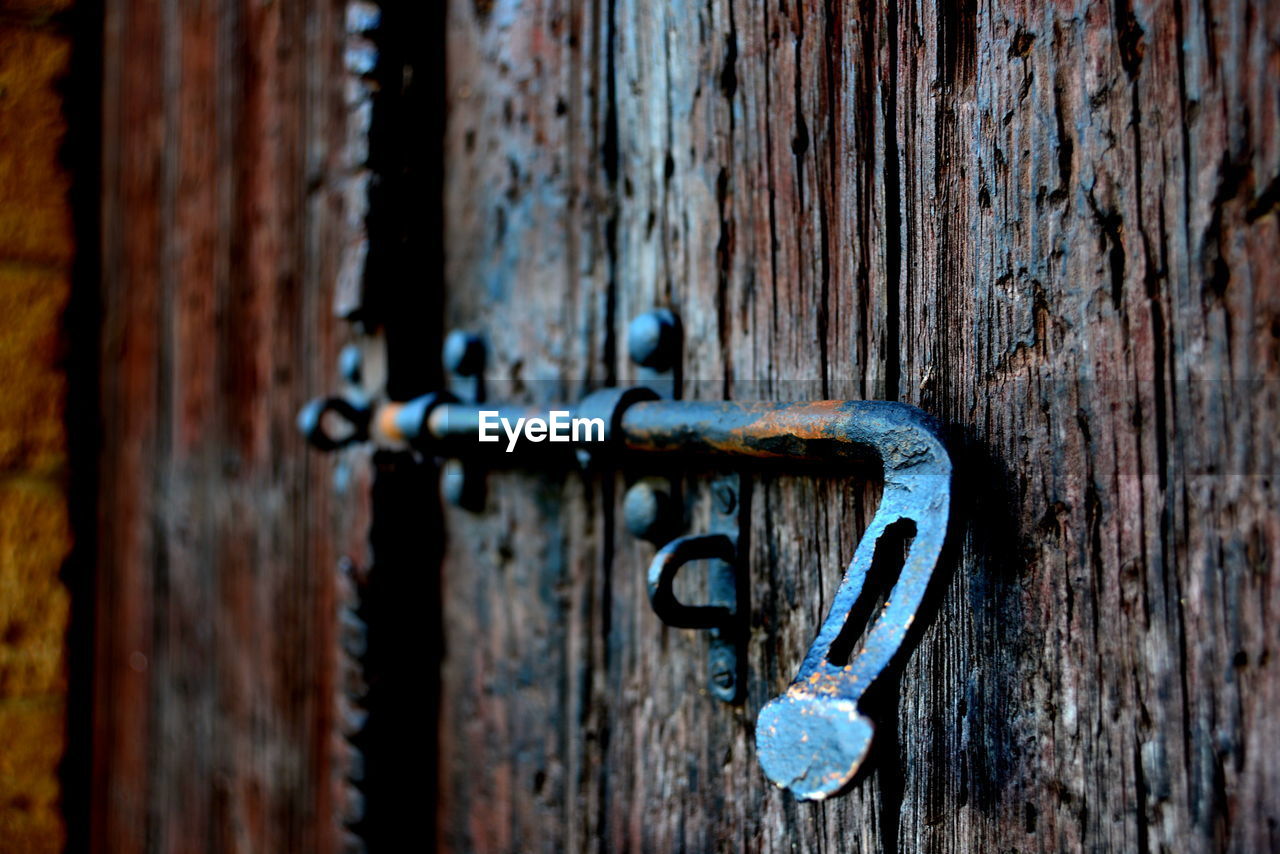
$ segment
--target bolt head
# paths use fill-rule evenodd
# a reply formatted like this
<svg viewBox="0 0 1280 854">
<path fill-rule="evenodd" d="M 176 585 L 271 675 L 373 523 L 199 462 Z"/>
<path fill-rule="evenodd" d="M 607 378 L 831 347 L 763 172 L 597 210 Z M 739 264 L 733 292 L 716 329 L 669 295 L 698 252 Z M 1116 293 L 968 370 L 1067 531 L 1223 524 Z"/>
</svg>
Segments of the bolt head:
<svg viewBox="0 0 1280 854">
<path fill-rule="evenodd" d="M 465 478 L 465 473 L 462 463 L 458 460 L 450 459 L 445 462 L 442 468 L 441 475 L 442 491 L 446 501 L 455 506 L 459 506 L 463 501 Z"/>
<path fill-rule="evenodd" d="M 727 515 L 733 513 L 737 505 L 737 497 L 732 488 L 726 485 L 722 484 L 716 487 L 714 491 L 718 509 L 721 514 Z"/>
<path fill-rule="evenodd" d="M 672 312 L 666 309 L 656 309 L 635 317 L 628 326 L 628 350 L 631 360 L 638 365 L 660 371 L 671 370 L 679 356 L 680 332 L 677 319 Z"/>
<path fill-rule="evenodd" d="M 624 501 L 624 515 L 628 529 L 634 536 L 655 543 L 663 539 L 674 528 L 675 506 L 669 491 L 650 481 L 642 480 L 633 485 L 627 492 Z"/>
<path fill-rule="evenodd" d="M 485 506 L 485 485 L 482 473 L 470 469 L 460 460 L 452 459 L 445 462 L 441 475 L 442 492 L 446 501 L 459 508 L 471 512 L 482 512 Z"/>
<path fill-rule="evenodd" d="M 733 702 L 738 698 L 737 659 L 729 646 L 718 643 L 713 640 L 709 660 L 709 681 L 713 694 L 723 701 L 728 702 Z"/>
<path fill-rule="evenodd" d="M 358 384 L 362 381 L 363 355 L 359 347 L 355 344 L 348 344 L 341 349 L 338 359 L 339 371 L 341 377 L 348 382 L 354 384 Z"/>
<path fill-rule="evenodd" d="M 483 372 L 485 361 L 485 348 L 483 340 L 478 335 L 460 330 L 454 330 L 446 337 L 443 350 L 443 359 L 446 369 L 457 375 L 466 377 L 477 376 Z"/>
</svg>

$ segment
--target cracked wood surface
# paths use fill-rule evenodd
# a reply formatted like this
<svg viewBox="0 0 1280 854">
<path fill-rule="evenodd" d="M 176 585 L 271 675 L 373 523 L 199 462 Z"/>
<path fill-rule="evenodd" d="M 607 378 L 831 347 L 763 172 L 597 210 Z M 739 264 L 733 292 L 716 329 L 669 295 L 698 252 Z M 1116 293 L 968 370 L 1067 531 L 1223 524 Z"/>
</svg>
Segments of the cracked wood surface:
<svg viewBox="0 0 1280 854">
<path fill-rule="evenodd" d="M 1280 401 L 1280 276 L 1275 265 L 1280 172 L 1280 6 L 1259 2 L 933 4 L 451 0 L 447 24 L 446 324 L 489 334 L 491 394 L 551 401 L 634 376 L 622 336 L 628 319 L 656 305 L 673 307 L 685 322 L 685 397 L 750 399 L 879 398 L 912 402 L 952 425 L 959 515 L 914 647 L 866 707 L 878 725 L 874 752 L 850 793 L 820 804 L 799 804 L 769 786 L 755 763 L 754 714 L 791 679 L 820 622 L 876 497 L 874 484 L 770 475 L 757 480 L 750 499 L 751 640 L 746 704 L 728 708 L 702 691 L 705 637 L 660 626 L 644 598 L 644 569 L 653 549 L 626 534 L 618 508 L 625 480 L 509 473 L 491 476 L 485 516 L 450 511 L 443 577 L 446 647 L 442 676 L 440 840 L 448 850 L 1264 851 L 1280 849 L 1280 673 L 1274 657 L 1280 610 L 1275 442 Z"/>
</svg>

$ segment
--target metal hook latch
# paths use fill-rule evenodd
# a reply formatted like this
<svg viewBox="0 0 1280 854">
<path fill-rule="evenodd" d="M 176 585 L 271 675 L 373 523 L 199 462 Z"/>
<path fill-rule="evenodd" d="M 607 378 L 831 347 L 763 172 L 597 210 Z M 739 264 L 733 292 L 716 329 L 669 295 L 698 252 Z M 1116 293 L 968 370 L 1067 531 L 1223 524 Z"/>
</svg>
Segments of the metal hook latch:
<svg viewBox="0 0 1280 854">
<path fill-rule="evenodd" d="M 902 646 L 942 550 L 949 518 L 952 466 L 936 422 L 922 411 L 900 403 L 871 401 L 762 402 L 661 400 L 650 390 L 641 387 L 598 391 L 575 406 L 564 404 L 548 408 L 596 418 L 606 427 L 598 441 L 571 444 L 563 449 L 594 467 L 636 464 L 645 457 L 691 458 L 838 466 L 842 462 L 879 462 L 884 474 L 884 497 L 856 550 L 829 612 L 790 687 L 762 708 L 755 731 L 759 758 L 769 779 L 803 799 L 821 799 L 838 792 L 851 781 L 869 750 L 874 727 L 857 709 L 862 695 Z M 330 437 L 321 423 L 328 414 L 347 420 L 354 436 L 401 442 L 439 456 L 514 462 L 517 455 L 505 454 L 494 444 L 478 443 L 479 403 L 460 403 L 445 395 L 431 395 L 406 403 L 380 403 L 369 414 L 364 407 L 321 402 L 308 407 L 300 424 L 316 446 L 336 448 L 353 439 Z M 729 583 L 736 593 L 692 609 L 677 602 L 670 589 L 678 568 L 691 560 L 711 558 L 733 567 L 739 560 L 732 538 L 713 536 L 723 531 L 676 541 L 661 551 L 651 567 L 651 598 L 655 611 L 671 624 L 705 628 L 713 633 L 713 691 L 724 700 L 736 697 L 741 685 L 739 643 L 745 635 L 738 622 L 746 613 L 745 584 Z M 894 548 L 907 553 L 896 582 L 858 652 L 852 656 L 840 641 L 863 593 L 869 572 Z M 547 406 L 484 404 L 502 416 L 550 418 Z M 576 457 L 538 444 L 538 464 L 563 465 Z M 718 656 L 734 655 L 732 669 L 721 671 Z M 733 672 L 731 682 L 719 674 Z"/>
<path fill-rule="evenodd" d="M 745 658 L 742 654 L 746 637 L 745 608 L 740 607 L 737 538 L 730 533 L 711 533 L 675 538 L 657 552 L 650 565 L 648 573 L 648 595 L 655 614 L 667 625 L 678 628 L 707 630 L 710 640 L 708 673 L 711 692 L 721 700 L 732 703 L 740 699 Z M 673 588 L 676 575 L 686 563 L 709 560 L 708 603 L 704 605 L 686 605 L 677 600 Z"/>
<path fill-rule="evenodd" d="M 869 751 L 874 729 L 870 719 L 858 712 L 859 699 L 899 650 L 913 621 L 943 546 L 949 519 L 952 464 L 933 420 L 917 409 L 885 404 L 864 404 L 869 411 L 857 430 L 876 451 L 884 466 L 884 493 L 873 520 L 859 542 L 827 616 L 788 690 L 761 708 L 756 731 L 758 757 L 766 774 L 777 786 L 791 790 L 800 799 L 819 800 L 841 791 L 853 778 Z M 853 626 L 846 625 L 866 591 L 867 578 L 873 568 L 896 558 L 902 560 L 900 573 L 883 606 L 867 630 L 862 648 L 854 656 L 842 640 Z"/>
</svg>

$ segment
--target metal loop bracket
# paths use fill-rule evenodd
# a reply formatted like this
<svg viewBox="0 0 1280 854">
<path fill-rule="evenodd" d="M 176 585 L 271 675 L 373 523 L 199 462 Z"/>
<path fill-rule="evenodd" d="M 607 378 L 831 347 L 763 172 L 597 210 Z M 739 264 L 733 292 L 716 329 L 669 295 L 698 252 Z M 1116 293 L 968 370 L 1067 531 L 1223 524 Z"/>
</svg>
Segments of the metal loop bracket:
<svg viewBox="0 0 1280 854">
<path fill-rule="evenodd" d="M 673 582 L 678 572 L 685 564 L 693 561 L 715 559 L 731 564 L 736 563 L 736 548 L 731 538 L 723 533 L 678 537 L 659 550 L 650 565 L 648 575 L 648 592 L 651 605 L 654 611 L 665 624 L 678 628 L 709 630 L 731 626 L 736 614 L 736 585 L 714 585 L 720 579 L 713 579 L 712 601 L 730 603 L 696 606 L 686 605 L 678 601 L 673 590 Z"/>
<path fill-rule="evenodd" d="M 710 692 L 723 701 L 732 703 L 741 700 L 746 633 L 745 614 L 739 607 L 739 562 L 735 537 L 725 532 L 679 537 L 658 550 L 648 569 L 648 594 L 653 611 L 667 625 L 677 628 L 705 630 L 709 635 L 708 676 Z M 682 566 L 695 561 L 708 561 L 708 603 L 704 605 L 687 605 L 677 599 L 672 586 Z"/>
<path fill-rule="evenodd" d="M 312 446 L 323 451 L 333 451 L 358 443 L 366 441 L 370 438 L 369 430 L 372 410 L 368 405 L 356 399 L 333 396 L 314 399 L 306 404 L 298 413 L 297 422 L 300 431 Z M 332 414 L 347 424 L 349 430 L 344 434 L 330 434 L 326 417 Z"/>
</svg>

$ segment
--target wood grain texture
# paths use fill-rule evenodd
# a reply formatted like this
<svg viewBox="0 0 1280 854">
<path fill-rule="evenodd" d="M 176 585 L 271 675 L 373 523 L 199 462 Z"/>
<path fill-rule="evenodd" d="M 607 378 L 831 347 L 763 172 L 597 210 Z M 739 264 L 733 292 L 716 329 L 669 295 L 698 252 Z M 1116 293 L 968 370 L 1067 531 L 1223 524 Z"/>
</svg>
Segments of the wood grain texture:
<svg viewBox="0 0 1280 854">
<path fill-rule="evenodd" d="M 490 392 L 494 398 L 569 399 L 613 379 L 616 368 L 614 266 L 606 222 L 613 212 L 601 165 L 617 139 L 606 132 L 608 22 L 591 8 L 562 8 L 555 2 L 521 4 L 452 4 L 447 19 L 449 118 L 445 143 L 446 328 L 473 328 L 488 335 Z M 600 837 L 608 817 L 601 797 L 608 780 L 601 774 L 610 737 L 609 662 L 618 654 L 607 626 L 610 576 L 612 485 L 555 477 L 539 481 L 509 473 L 488 479 L 489 506 L 481 518 L 450 512 L 442 582 L 445 654 L 442 668 L 440 841 L 448 849 L 579 851 Z"/>
<path fill-rule="evenodd" d="M 95 689 L 92 848 L 103 851 L 336 851 L 345 814 L 336 697 L 341 687 L 338 644 L 340 557 L 366 561 L 369 475 L 359 475 L 336 496 L 333 463 L 309 451 L 293 424 L 301 400 L 332 387 L 343 326 L 331 313 L 342 248 L 359 238 L 342 195 L 359 155 L 349 148 L 343 57 L 344 3 L 156 3 L 106 2 L 103 76 L 101 434 Z"/>
<path fill-rule="evenodd" d="M 447 653 L 443 669 L 441 839 L 448 850 L 1170 850 L 1264 851 L 1280 849 L 1280 673 L 1273 657 L 1280 593 L 1275 444 L 1280 403 L 1280 275 L 1276 274 L 1280 9 L 1258 2 L 932 4 L 453 0 L 449 7 L 446 221 L 448 323 L 489 333 L 493 392 L 549 400 L 634 375 L 621 340 L 628 318 L 657 304 L 675 309 L 686 323 L 686 396 L 743 398 L 870 397 L 906 400 L 944 418 L 956 436 L 958 520 L 914 649 L 868 704 L 879 726 L 870 768 L 844 797 L 802 805 L 768 786 L 753 758 L 754 713 L 788 683 L 817 628 L 876 495 L 860 483 L 771 476 L 756 483 L 751 500 L 752 633 L 748 700 L 736 710 L 699 693 L 705 639 L 658 625 L 642 594 L 648 548 L 619 526 L 620 482 L 514 474 L 492 477 L 486 515 L 451 513 L 444 571 Z"/>
</svg>

